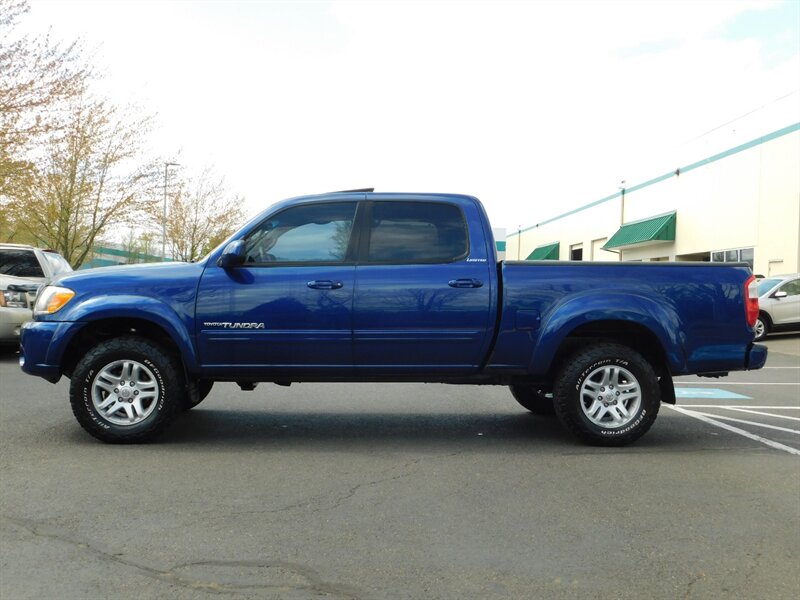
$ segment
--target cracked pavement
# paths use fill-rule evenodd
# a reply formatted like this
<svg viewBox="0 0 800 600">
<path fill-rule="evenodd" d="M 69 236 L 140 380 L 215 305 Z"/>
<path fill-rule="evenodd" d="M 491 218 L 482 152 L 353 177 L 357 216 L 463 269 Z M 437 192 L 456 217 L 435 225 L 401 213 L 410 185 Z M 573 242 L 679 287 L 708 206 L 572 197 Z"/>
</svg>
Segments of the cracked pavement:
<svg viewBox="0 0 800 600">
<path fill-rule="evenodd" d="M 12 353 L 0 354 L 0 596 L 1 600 L 133 598 L 331 599 L 598 598 L 794 598 L 800 595 L 800 460 L 665 410 L 650 433 L 635 446 L 621 450 L 581 447 L 550 419 L 537 419 L 518 407 L 505 388 L 396 384 L 262 386 L 246 394 L 231 384 L 218 384 L 204 403 L 181 417 L 156 445 L 104 446 L 84 433 L 71 417 L 65 379 L 55 386 L 20 374 Z"/>
</svg>

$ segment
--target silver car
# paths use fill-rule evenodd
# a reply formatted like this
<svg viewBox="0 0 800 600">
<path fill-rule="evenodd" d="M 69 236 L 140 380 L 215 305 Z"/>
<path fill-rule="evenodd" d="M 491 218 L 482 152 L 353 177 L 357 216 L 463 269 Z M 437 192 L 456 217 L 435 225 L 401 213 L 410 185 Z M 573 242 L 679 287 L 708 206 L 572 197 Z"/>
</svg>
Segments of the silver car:
<svg viewBox="0 0 800 600">
<path fill-rule="evenodd" d="M 68 262 L 58 253 L 26 245 L 2 243 L 0 247 L 0 344 L 18 344 L 21 325 L 32 318 L 32 304 L 39 286 L 53 276 L 73 270 Z"/>
<path fill-rule="evenodd" d="M 800 273 L 791 275 L 775 276 L 763 279 L 758 284 L 760 314 L 755 326 L 755 340 L 761 340 L 770 333 L 779 331 L 800 330 Z"/>
</svg>

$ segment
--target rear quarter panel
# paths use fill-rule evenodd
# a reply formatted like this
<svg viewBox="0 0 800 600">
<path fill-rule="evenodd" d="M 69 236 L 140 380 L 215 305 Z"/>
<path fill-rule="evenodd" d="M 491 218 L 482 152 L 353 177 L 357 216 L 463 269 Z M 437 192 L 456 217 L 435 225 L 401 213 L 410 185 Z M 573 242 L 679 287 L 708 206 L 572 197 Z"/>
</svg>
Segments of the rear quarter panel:
<svg viewBox="0 0 800 600">
<path fill-rule="evenodd" d="M 672 375 L 741 369 L 754 334 L 745 320 L 743 286 L 751 271 L 745 266 L 721 266 L 702 263 L 590 263 L 546 262 L 501 262 L 500 270 L 503 283 L 503 295 L 498 339 L 487 369 L 523 370 L 533 375 L 544 375 L 551 367 L 552 358 L 566 337 L 579 326 L 599 321 L 621 321 L 642 325 L 656 336 L 662 346 Z"/>
</svg>

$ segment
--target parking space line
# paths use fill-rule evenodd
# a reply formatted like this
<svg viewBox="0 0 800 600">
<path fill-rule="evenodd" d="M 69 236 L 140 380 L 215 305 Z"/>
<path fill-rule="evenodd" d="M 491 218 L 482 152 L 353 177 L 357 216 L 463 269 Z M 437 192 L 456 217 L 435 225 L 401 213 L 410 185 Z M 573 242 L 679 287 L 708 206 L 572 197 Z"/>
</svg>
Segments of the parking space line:
<svg viewBox="0 0 800 600">
<path fill-rule="evenodd" d="M 777 410 L 800 410 L 800 406 L 774 406 L 747 405 L 743 406 L 737 406 L 738 409 L 754 409 Z M 727 405 L 705 404 L 686 404 L 685 406 L 696 408 L 731 408 Z"/>
<path fill-rule="evenodd" d="M 753 410 L 738 408 L 740 407 L 720 407 L 729 410 L 746 413 L 770 417 L 780 419 L 791 420 L 796 421 L 800 421 L 800 417 L 795 417 L 784 415 L 777 415 L 769 413 L 761 412 Z"/>
<path fill-rule="evenodd" d="M 698 411 L 690 411 L 696 414 L 732 422 L 766 428 L 789 433 L 800 435 L 800 430 L 791 429 L 767 424 L 734 418 L 726 416 L 706 413 Z"/>
<path fill-rule="evenodd" d="M 775 449 L 783 451 L 793 455 L 800 456 L 800 450 L 762 437 L 744 430 L 692 411 L 689 411 L 679 407 L 667 404 L 667 407 L 677 412 L 723 429 L 727 430 Z"/>
<path fill-rule="evenodd" d="M 714 386 L 722 385 L 726 386 L 731 385 L 741 385 L 756 386 L 761 385 L 768 386 L 772 385 L 777 386 L 800 386 L 800 382 L 726 382 L 722 383 L 718 382 L 683 381 L 682 381 L 673 381 L 677 385 L 716 385 Z"/>
</svg>

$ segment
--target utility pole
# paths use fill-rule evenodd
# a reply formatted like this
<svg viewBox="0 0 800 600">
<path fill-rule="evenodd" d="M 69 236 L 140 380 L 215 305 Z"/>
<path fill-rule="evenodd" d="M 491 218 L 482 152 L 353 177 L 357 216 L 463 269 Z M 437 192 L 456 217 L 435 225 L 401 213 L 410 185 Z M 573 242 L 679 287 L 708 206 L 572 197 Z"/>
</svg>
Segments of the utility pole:
<svg viewBox="0 0 800 600">
<path fill-rule="evenodd" d="M 163 204 L 162 227 L 162 262 L 166 260 L 166 255 L 165 251 L 166 245 L 166 229 L 167 207 L 167 192 L 168 170 L 169 166 L 179 166 L 179 163 L 169 162 L 164 162 L 164 189 Z"/>
</svg>

